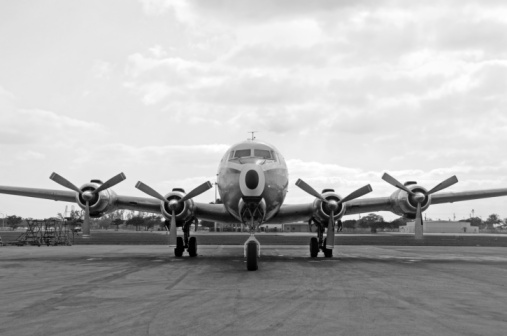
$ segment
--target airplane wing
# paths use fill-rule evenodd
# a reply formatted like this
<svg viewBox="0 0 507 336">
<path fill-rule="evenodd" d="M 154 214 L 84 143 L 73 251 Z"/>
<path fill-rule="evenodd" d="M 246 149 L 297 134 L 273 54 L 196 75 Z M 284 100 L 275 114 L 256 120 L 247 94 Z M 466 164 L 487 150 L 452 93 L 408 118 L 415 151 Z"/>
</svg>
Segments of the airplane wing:
<svg viewBox="0 0 507 336">
<path fill-rule="evenodd" d="M 365 213 L 370 213 L 380 211 L 387 211 L 395 213 L 394 210 L 396 205 L 395 200 L 390 197 L 377 197 L 373 198 L 362 198 L 356 199 L 346 202 L 346 209 L 344 215 L 351 215 Z M 443 192 L 432 194 L 432 205 L 437 204 L 450 203 L 478 199 L 507 196 L 507 188 L 497 189 L 457 192 Z M 313 216 L 313 202 L 305 204 L 296 204 L 282 205 L 278 214 L 269 221 L 271 223 L 288 223 L 300 221 L 307 221 Z"/>
<path fill-rule="evenodd" d="M 475 191 L 447 192 L 436 193 L 432 195 L 431 205 L 437 204 L 450 203 L 470 200 L 506 196 L 507 196 L 507 188 L 503 188 L 501 189 L 479 190 Z M 396 202 L 390 197 L 379 197 L 375 198 L 356 199 L 346 203 L 346 210 L 345 215 L 349 215 L 363 213 L 367 213 L 379 211 L 393 211 Z"/>
<path fill-rule="evenodd" d="M 306 221 L 312 218 L 313 212 L 313 201 L 312 203 L 302 204 L 282 204 L 279 211 L 273 218 L 269 220 L 269 223 L 275 223 L 280 224 L 287 223 L 291 223 L 299 221 Z"/>
<path fill-rule="evenodd" d="M 37 198 L 46 199 L 57 201 L 72 202 L 76 202 L 76 192 L 72 191 L 60 190 L 46 189 L 32 188 L 16 187 L 4 186 L 0 186 L 0 194 L 7 194 L 21 196 Z"/>
<path fill-rule="evenodd" d="M 67 202 L 76 203 L 76 192 L 69 190 L 62 190 L 4 186 L 0 186 L 0 194 L 5 194 L 44 199 Z M 140 197 L 120 195 L 116 195 L 113 202 L 109 206 L 106 212 L 110 212 L 118 209 L 122 209 L 160 214 L 160 201 L 150 197 Z M 213 204 L 199 203 L 195 202 L 195 212 L 194 214 L 197 218 L 211 221 L 215 221 L 223 223 L 237 223 L 236 219 L 228 213 L 224 206 L 220 204 Z"/>
</svg>

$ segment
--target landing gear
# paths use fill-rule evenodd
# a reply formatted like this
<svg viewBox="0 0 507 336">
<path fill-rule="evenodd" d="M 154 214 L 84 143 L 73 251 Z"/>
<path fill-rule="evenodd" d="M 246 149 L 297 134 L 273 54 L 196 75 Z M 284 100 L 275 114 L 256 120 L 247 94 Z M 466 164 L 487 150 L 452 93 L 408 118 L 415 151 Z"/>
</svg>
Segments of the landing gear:
<svg viewBox="0 0 507 336">
<path fill-rule="evenodd" d="M 191 222 L 187 222 L 183 227 L 183 237 L 176 237 L 176 248 L 174 248 L 174 255 L 177 257 L 182 257 L 185 250 L 188 252 L 190 257 L 197 257 L 197 244 L 196 237 L 190 237 L 190 226 Z"/>
<path fill-rule="evenodd" d="M 317 237 L 312 237 L 310 241 L 310 256 L 313 258 L 317 257 L 319 252 L 322 251 L 325 257 L 329 258 L 333 257 L 333 249 L 328 249 L 326 246 L 326 240 L 324 237 L 325 227 L 320 223 L 313 219 L 310 221 L 314 221 L 317 229 Z M 341 224 L 341 220 L 340 222 L 339 224 Z"/>
<path fill-rule="evenodd" d="M 197 246 L 196 237 L 190 237 L 188 244 L 188 246 L 187 250 L 189 254 L 190 257 L 196 257 L 197 255 Z"/>
<path fill-rule="evenodd" d="M 318 241 L 316 237 L 312 237 L 310 241 L 310 254 L 312 258 L 318 257 L 316 256 L 318 255 L 320 248 L 319 250 L 319 245 Z"/>
<path fill-rule="evenodd" d="M 247 243 L 246 249 L 247 269 L 249 271 L 254 271 L 258 269 L 258 245 L 259 244 L 252 240 Z"/>
<path fill-rule="evenodd" d="M 181 237 L 177 237 L 177 242 L 175 250 L 174 248 L 174 253 L 176 257 L 182 257 L 183 253 L 185 248 L 183 242 L 183 238 Z"/>
<path fill-rule="evenodd" d="M 333 257 L 333 249 L 327 249 L 326 246 L 326 239 L 324 239 L 324 243 L 322 247 L 323 253 L 324 251 L 324 255 L 326 258 L 330 258 Z"/>
</svg>

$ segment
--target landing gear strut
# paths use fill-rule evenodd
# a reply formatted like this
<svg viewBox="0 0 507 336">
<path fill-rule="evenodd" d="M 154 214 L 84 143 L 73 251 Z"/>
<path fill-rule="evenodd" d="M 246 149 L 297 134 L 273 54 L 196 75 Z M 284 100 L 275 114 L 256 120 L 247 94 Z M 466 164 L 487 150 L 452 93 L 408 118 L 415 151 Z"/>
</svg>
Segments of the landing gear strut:
<svg viewBox="0 0 507 336">
<path fill-rule="evenodd" d="M 324 238 L 325 226 L 320 223 L 312 218 L 309 222 L 310 227 L 314 221 L 317 229 L 317 237 L 312 237 L 310 241 L 310 256 L 315 259 L 320 251 L 323 251 L 325 258 L 329 258 L 333 257 L 333 249 L 328 249 L 326 246 L 326 238 Z M 342 231 L 342 224 L 341 220 L 338 220 L 337 227 L 338 231 Z"/>
<path fill-rule="evenodd" d="M 176 246 L 174 249 L 174 255 L 177 257 L 182 257 L 185 250 L 186 249 L 190 257 L 197 257 L 197 244 L 196 237 L 190 237 L 190 226 L 194 221 L 197 227 L 197 219 L 192 219 L 184 224 L 182 228 L 183 232 L 183 237 L 176 237 Z"/>
</svg>

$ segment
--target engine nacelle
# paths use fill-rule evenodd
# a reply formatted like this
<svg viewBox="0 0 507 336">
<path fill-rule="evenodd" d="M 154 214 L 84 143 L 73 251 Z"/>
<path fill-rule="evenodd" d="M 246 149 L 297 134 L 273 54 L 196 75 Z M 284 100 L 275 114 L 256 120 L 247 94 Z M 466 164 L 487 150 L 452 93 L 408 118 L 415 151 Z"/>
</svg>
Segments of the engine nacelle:
<svg viewBox="0 0 507 336">
<path fill-rule="evenodd" d="M 115 192 L 109 189 L 107 189 L 102 191 L 95 195 L 93 199 L 89 201 L 90 213 L 90 217 L 95 218 L 100 217 L 106 213 L 116 210 L 116 205 L 117 196 Z M 91 182 L 83 185 L 80 189 L 82 191 L 91 191 L 95 190 L 102 184 L 95 181 Z M 86 207 L 86 203 L 81 194 L 76 194 L 76 201 L 80 207 L 84 210 Z"/>
<path fill-rule="evenodd" d="M 403 216 L 410 219 L 414 219 L 416 215 L 417 207 L 417 203 L 413 196 L 402 190 L 396 190 L 390 197 L 392 204 L 392 212 L 398 215 Z M 427 195 L 427 190 L 423 187 L 416 184 L 411 185 L 406 185 L 407 188 L 416 193 L 422 193 L 426 196 L 421 204 L 421 210 L 424 211 L 430 207 L 431 203 L 431 195 Z"/>
<path fill-rule="evenodd" d="M 181 226 L 194 217 L 194 213 L 195 207 L 193 200 L 189 199 L 184 202 L 179 203 L 175 211 L 175 214 L 177 226 Z M 182 199 L 185 195 L 184 191 L 179 191 L 183 189 L 172 189 L 174 190 L 163 197 L 169 201 L 174 200 L 178 200 Z M 171 220 L 172 215 L 172 211 L 168 208 L 168 202 L 161 202 L 161 212 L 166 220 Z"/>
<path fill-rule="evenodd" d="M 319 199 L 316 199 L 313 204 L 313 218 L 319 222 L 324 224 L 329 222 L 330 215 L 330 211 L 326 203 Z M 323 199 L 339 201 L 343 198 L 332 191 L 322 192 Z M 344 215 L 346 207 L 345 204 L 339 204 L 338 208 L 334 214 L 334 219 L 336 220 L 340 218 Z"/>
</svg>

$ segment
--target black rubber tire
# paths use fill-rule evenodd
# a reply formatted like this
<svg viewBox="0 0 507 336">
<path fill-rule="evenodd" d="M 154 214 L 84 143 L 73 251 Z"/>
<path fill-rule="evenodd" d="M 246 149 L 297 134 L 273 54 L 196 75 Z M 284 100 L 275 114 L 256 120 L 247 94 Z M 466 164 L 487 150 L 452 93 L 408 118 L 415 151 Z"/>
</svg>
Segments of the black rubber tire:
<svg viewBox="0 0 507 336">
<path fill-rule="evenodd" d="M 324 240 L 322 251 L 323 249 L 324 255 L 326 258 L 330 258 L 333 257 L 333 249 L 327 249 L 326 246 L 326 237 Z"/>
<path fill-rule="evenodd" d="M 319 249 L 318 240 L 316 237 L 312 237 L 310 241 L 310 254 L 312 258 L 318 257 L 317 256 L 319 252 Z"/>
<path fill-rule="evenodd" d="M 247 245 L 246 255 L 247 259 L 247 270 L 250 271 L 254 271 L 258 269 L 257 243 L 253 241 L 250 241 Z"/>
<path fill-rule="evenodd" d="M 181 237 L 177 237 L 176 248 L 174 249 L 174 253 L 176 257 L 182 257 L 184 251 L 183 238 Z"/>
<path fill-rule="evenodd" d="M 188 250 L 187 248 L 190 257 L 196 257 L 197 255 L 197 244 L 196 237 L 190 237 L 189 239 L 188 248 Z"/>
</svg>

